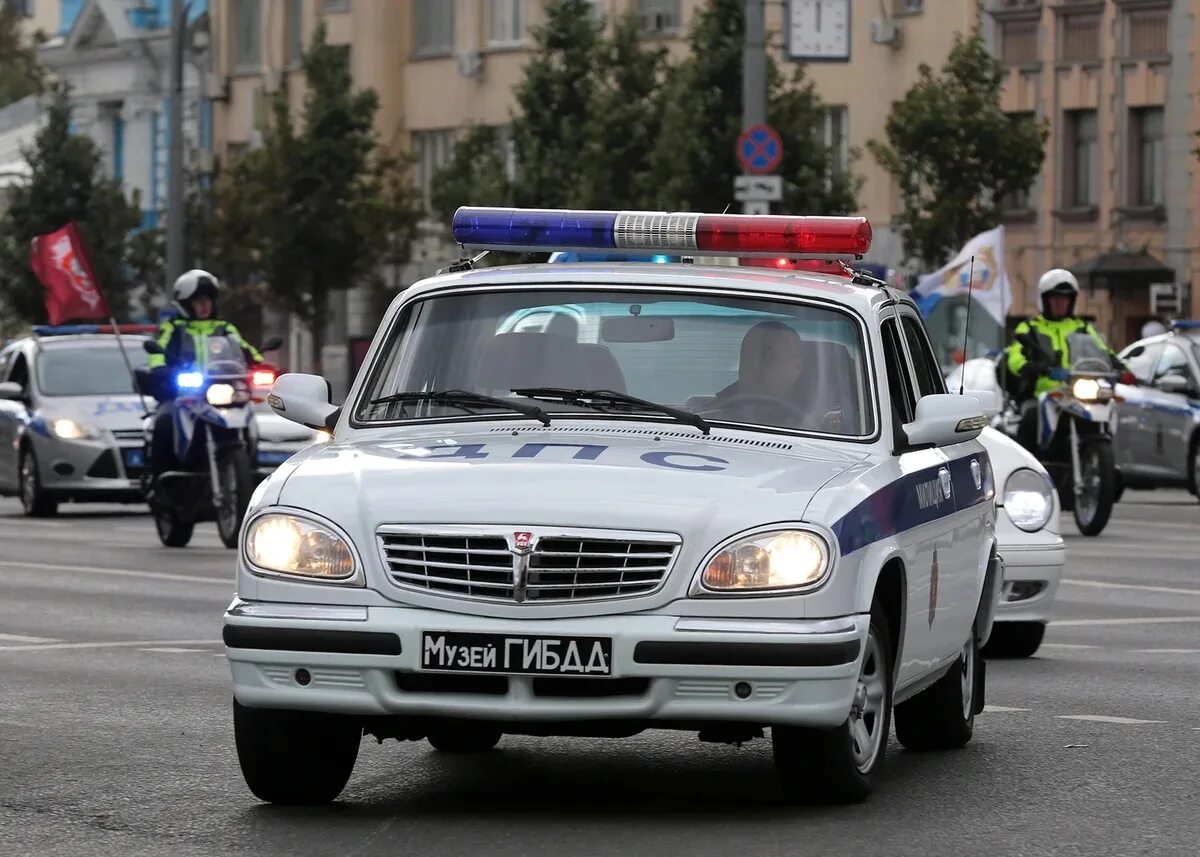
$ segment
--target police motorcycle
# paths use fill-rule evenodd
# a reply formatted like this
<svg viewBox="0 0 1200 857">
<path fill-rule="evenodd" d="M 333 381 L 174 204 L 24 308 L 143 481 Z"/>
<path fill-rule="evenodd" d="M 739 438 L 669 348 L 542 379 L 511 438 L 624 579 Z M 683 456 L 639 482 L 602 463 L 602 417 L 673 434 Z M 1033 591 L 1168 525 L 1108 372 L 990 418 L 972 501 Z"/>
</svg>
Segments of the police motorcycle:
<svg viewBox="0 0 1200 857">
<path fill-rule="evenodd" d="M 1037 416 L 1036 455 L 1055 481 L 1063 511 L 1072 511 L 1078 529 L 1085 536 L 1099 535 L 1106 526 L 1117 498 L 1118 477 L 1113 448 L 1115 426 L 1116 383 L 1128 381 L 1128 373 L 1114 366 L 1111 356 L 1084 330 L 1069 334 L 1066 340 L 1069 369 L 1063 367 L 1055 354 L 1046 354 L 1044 347 L 1032 333 L 1018 337 L 1028 354 L 1035 354 L 1041 365 L 1054 366 L 1046 374 L 1062 385 L 1042 393 L 1036 399 Z M 1016 439 L 1022 414 L 1013 399 L 1008 398 L 1003 417 L 1003 430 Z M 1001 354 L 998 368 L 1002 369 L 1004 358 Z"/>
<path fill-rule="evenodd" d="M 256 437 L 249 368 L 240 344 L 231 336 L 219 333 L 205 337 L 204 346 L 191 364 L 171 366 L 161 373 L 146 369 L 137 370 L 139 389 L 159 402 L 173 402 L 172 443 L 178 468 L 154 475 L 149 469 L 143 477 L 143 492 L 152 511 L 160 541 L 167 547 L 184 547 L 190 542 L 195 524 L 214 519 L 223 545 L 236 548 L 240 529 L 254 486 L 252 463 Z M 153 447 L 154 416 L 148 416 L 144 423 L 147 459 Z M 152 355 L 164 353 L 157 341 L 146 341 L 143 348 Z M 280 345 L 273 340 L 265 345 L 267 349 Z"/>
</svg>

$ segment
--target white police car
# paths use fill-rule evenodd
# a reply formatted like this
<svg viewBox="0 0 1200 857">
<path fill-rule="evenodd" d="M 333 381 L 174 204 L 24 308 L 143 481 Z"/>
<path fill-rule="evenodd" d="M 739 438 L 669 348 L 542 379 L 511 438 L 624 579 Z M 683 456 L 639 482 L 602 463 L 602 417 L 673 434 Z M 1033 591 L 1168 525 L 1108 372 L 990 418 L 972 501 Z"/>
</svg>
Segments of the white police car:
<svg viewBox="0 0 1200 857">
<path fill-rule="evenodd" d="M 286 804 L 334 800 L 350 777 L 362 735 L 429 742 L 443 752 L 481 752 L 509 734 L 622 737 L 653 727 L 697 732 L 703 741 L 741 742 L 770 732 L 784 793 L 794 800 L 861 801 L 877 780 L 893 716 L 899 741 L 912 750 L 959 747 L 969 742 L 983 699 L 985 669 L 978 650 L 990 634 L 1003 571 L 993 532 L 996 510 L 989 456 L 977 438 L 985 422 L 980 398 L 947 394 L 918 312 L 908 297 L 872 280 L 756 268 L 606 263 L 473 269 L 468 262 L 407 289 L 387 312 L 343 408 L 332 405 L 326 380 L 296 373 L 279 377 L 269 401 L 280 414 L 311 428 L 333 427 L 333 442 L 300 451 L 257 488 L 243 527 L 235 597 L 224 617 L 224 639 L 233 677 L 235 738 L 245 781 L 258 798 Z M 734 256 L 861 257 L 872 234 L 866 219 L 463 208 L 454 216 L 454 238 L 467 249 L 621 249 Z"/>
</svg>

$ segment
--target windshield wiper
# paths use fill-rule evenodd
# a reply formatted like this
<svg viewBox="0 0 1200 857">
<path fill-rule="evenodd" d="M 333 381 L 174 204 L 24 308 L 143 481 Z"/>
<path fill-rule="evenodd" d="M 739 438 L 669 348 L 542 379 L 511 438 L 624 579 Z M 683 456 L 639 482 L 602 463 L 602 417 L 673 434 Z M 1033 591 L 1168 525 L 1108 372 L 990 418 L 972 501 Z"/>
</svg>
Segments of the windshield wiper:
<svg viewBox="0 0 1200 857">
<path fill-rule="evenodd" d="M 417 402 L 422 401 L 459 407 L 472 413 L 471 406 L 486 406 L 506 409 L 540 421 L 543 425 L 550 426 L 550 419 L 544 410 L 535 405 L 508 400 L 463 390 L 448 390 L 444 391 L 414 391 L 400 392 L 368 401 L 370 405 L 379 405 L 397 402 Z"/>
<path fill-rule="evenodd" d="M 627 405 L 661 413 L 689 425 L 696 427 L 705 435 L 710 434 L 711 426 L 707 421 L 693 412 L 657 403 L 610 390 L 590 390 L 553 387 L 518 388 L 511 391 L 517 395 L 531 398 L 552 399 L 575 405 L 602 410 L 604 405 Z"/>
</svg>

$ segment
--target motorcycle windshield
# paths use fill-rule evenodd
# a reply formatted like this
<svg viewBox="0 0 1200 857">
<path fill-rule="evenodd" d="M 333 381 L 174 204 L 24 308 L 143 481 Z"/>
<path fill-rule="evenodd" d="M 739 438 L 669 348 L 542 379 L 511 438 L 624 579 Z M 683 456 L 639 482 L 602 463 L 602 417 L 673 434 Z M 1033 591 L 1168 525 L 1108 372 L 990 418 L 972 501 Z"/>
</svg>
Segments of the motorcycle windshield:
<svg viewBox="0 0 1200 857">
<path fill-rule="evenodd" d="M 1112 371 L 1113 367 L 1110 355 L 1089 333 L 1080 331 L 1070 334 L 1067 338 L 1068 359 L 1070 367 L 1073 372 L 1086 373 L 1107 373 Z"/>
<path fill-rule="evenodd" d="M 236 340 L 227 335 L 212 335 L 205 338 L 203 347 L 198 357 L 199 368 L 210 376 L 244 375 L 248 369 L 242 348 Z"/>
</svg>

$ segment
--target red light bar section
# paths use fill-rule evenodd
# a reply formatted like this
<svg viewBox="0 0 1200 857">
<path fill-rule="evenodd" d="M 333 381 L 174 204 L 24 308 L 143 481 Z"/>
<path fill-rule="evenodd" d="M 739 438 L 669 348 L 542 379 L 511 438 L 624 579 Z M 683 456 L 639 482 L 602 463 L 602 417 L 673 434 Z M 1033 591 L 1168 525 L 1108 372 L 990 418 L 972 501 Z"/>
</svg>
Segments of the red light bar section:
<svg viewBox="0 0 1200 857">
<path fill-rule="evenodd" d="M 871 225 L 865 217 L 824 217 L 810 216 L 794 217 L 770 215 L 700 215 L 696 227 L 696 245 L 699 252 L 772 254 L 785 257 L 790 254 L 809 256 L 827 254 L 834 256 L 852 255 L 861 257 L 869 251 L 873 236 Z"/>
</svg>

